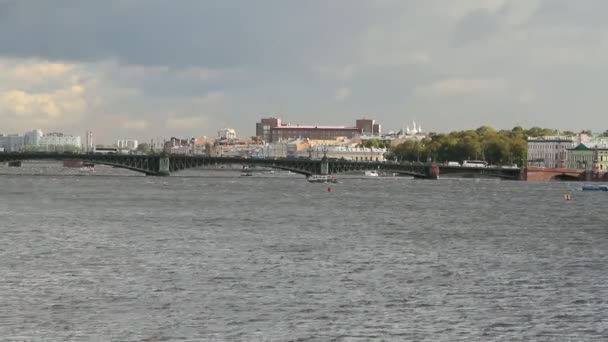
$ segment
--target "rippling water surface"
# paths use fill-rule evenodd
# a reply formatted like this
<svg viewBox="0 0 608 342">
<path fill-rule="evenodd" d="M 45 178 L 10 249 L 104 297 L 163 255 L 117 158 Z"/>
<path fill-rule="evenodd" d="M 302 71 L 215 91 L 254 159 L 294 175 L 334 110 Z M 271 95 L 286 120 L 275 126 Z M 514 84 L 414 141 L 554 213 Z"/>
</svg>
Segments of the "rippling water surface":
<svg viewBox="0 0 608 342">
<path fill-rule="evenodd" d="M 237 173 L 192 172 L 166 178 L 128 176 L 136 174 L 117 172 L 116 176 L 67 175 L 20 175 L 3 167 L 0 177 L 0 336 L 7 341 L 227 341 L 369 341 L 604 341 L 608 339 L 608 194 L 574 191 L 572 201 L 563 201 L 563 192 L 578 188 L 580 184 L 455 180 L 426 181 L 403 179 L 345 178 L 328 193 L 327 185 L 306 183 L 303 178 L 266 176 L 239 178 Z"/>
</svg>

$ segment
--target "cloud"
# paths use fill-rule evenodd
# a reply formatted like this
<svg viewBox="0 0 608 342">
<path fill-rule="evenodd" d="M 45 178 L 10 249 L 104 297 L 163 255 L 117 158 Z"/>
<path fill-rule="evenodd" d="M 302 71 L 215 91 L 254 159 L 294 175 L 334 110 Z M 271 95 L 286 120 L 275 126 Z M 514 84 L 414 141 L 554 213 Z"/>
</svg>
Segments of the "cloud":
<svg viewBox="0 0 608 342">
<path fill-rule="evenodd" d="M 336 89 L 334 96 L 334 100 L 339 102 L 344 101 L 350 97 L 351 93 L 351 92 L 350 88 L 346 87 L 344 87 Z"/>
<path fill-rule="evenodd" d="M 183 131 L 191 131 L 189 132 L 201 131 L 204 129 L 204 125 L 206 121 L 206 117 L 198 116 L 178 117 L 174 114 L 170 114 L 170 116 L 167 120 L 168 127 L 174 130 Z"/>
<path fill-rule="evenodd" d="M 497 33 L 500 28 L 499 17 L 494 13 L 485 9 L 478 9 L 469 13 L 462 18 L 460 20 L 455 27 L 451 35 L 453 43 L 457 45 L 464 45 L 471 42 L 487 38 Z"/>
<path fill-rule="evenodd" d="M 121 128 L 129 130 L 144 130 L 147 126 L 147 121 L 142 119 L 138 120 L 126 120 L 121 123 Z"/>
<path fill-rule="evenodd" d="M 47 124 L 59 120 L 77 120 L 87 108 L 87 102 L 83 95 L 84 91 L 82 86 L 75 85 L 68 88 L 55 90 L 47 93 L 31 93 L 20 90 L 12 90 L 0 92 L 0 118 L 10 121 L 21 120 L 26 120 L 40 124 L 43 123 Z"/>
<path fill-rule="evenodd" d="M 427 86 L 422 86 L 417 89 L 417 93 L 424 96 L 454 96 L 487 95 L 494 95 L 499 94 L 507 90 L 507 83 L 504 79 L 486 78 L 475 79 L 457 78 L 453 78 L 435 82 Z"/>
<path fill-rule="evenodd" d="M 537 96 L 535 92 L 533 90 L 527 89 L 525 90 L 524 90 L 519 94 L 517 98 L 517 102 L 524 104 L 531 103 L 535 101 Z"/>
<path fill-rule="evenodd" d="M 347 81 L 353 78 L 356 72 L 357 66 L 350 64 L 349 65 L 337 66 L 313 66 L 312 70 L 322 78 L 343 81 Z"/>
<path fill-rule="evenodd" d="M 31 126 L 76 132 L 92 129 L 98 141 L 112 141 L 118 138 L 156 139 L 170 135 L 213 135 L 221 125 L 233 127 L 243 136 L 253 135 L 255 121 L 271 113 L 280 113 L 291 121 L 346 124 L 362 113 L 372 113 L 388 129 L 399 129 L 403 121 L 415 117 L 428 129 L 441 130 L 485 124 L 510 126 L 517 115 L 534 118 L 536 124 L 565 129 L 572 125 L 608 127 L 608 118 L 602 111 L 605 97 L 601 91 L 608 80 L 604 61 L 608 58 L 607 25 L 602 15 L 608 11 L 608 2 L 601 0 L 576 1 L 562 0 L 411 0 L 334 0 L 269 0 L 262 3 L 242 0 L 169 2 L 160 0 L 56 1 L 0 1 L 0 81 L 2 133 L 18 133 Z M 576 124 L 567 119 L 577 112 Z"/>
</svg>

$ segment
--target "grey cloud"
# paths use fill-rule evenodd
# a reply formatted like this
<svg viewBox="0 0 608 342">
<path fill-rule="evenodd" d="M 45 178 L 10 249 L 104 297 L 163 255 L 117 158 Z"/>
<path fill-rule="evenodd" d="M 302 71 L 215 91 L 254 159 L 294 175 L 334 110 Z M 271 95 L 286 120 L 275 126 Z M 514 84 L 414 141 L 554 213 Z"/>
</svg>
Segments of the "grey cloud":
<svg viewBox="0 0 608 342">
<path fill-rule="evenodd" d="M 486 9 L 478 9 L 469 13 L 459 20 L 459 21 L 454 28 L 451 35 L 452 43 L 457 46 L 465 45 L 471 42 L 485 39 L 490 37 L 498 32 L 500 28 L 500 13 L 496 13 Z"/>
<path fill-rule="evenodd" d="M 197 1 L 193 0 L 173 1 L 152 0 L 140 1 L 76 1 L 68 0 L 46 1 L 15 0 L 3 4 L 0 26 L 0 54 L 16 56 L 31 56 L 62 60 L 92 61 L 113 58 L 131 64 L 153 65 L 227 67 L 266 64 L 289 64 L 298 63 L 314 57 L 317 50 L 328 49 L 337 41 L 346 39 L 357 32 L 366 11 L 360 11 L 349 1 L 342 0 L 329 2 L 321 0 L 299 1 L 268 0 L 263 2 L 227 0 L 219 1 Z"/>
<path fill-rule="evenodd" d="M 528 23 L 529 26 L 536 27 L 540 26 L 557 27 L 573 27 L 588 28 L 595 27 L 605 29 L 608 24 L 606 20 L 606 13 L 608 13 L 608 3 L 604 0 L 586 0 L 582 1 L 560 0 L 543 0 L 537 10 L 535 14 Z"/>
<path fill-rule="evenodd" d="M 89 127 L 106 123 L 108 117 L 125 118 L 122 136 L 129 133 L 142 139 L 173 134 L 197 135 L 212 134 L 222 125 L 234 126 L 243 137 L 253 134 L 253 124 L 260 116 L 281 113 L 291 122 L 345 124 L 362 115 L 377 117 L 386 129 L 399 128 L 404 122 L 415 118 L 429 129 L 445 130 L 485 124 L 512 126 L 514 120 L 566 129 L 573 123 L 565 119 L 577 108 L 584 108 L 576 116 L 581 126 L 608 125 L 608 117 L 602 114 L 603 95 L 590 89 L 603 89 L 606 71 L 601 61 L 608 53 L 600 27 L 607 5 L 602 1 L 548 0 L 537 7 L 526 0 L 508 1 L 498 10 L 485 0 L 454 1 L 436 0 L 216 0 L 130 0 L 83 1 L 77 0 L 0 0 L 0 57 L 35 58 L 74 62 L 87 93 L 102 100 L 82 117 L 82 122 L 58 122 L 58 126 Z M 417 96 L 416 89 L 457 79 L 482 91 L 484 79 L 505 79 L 506 91 L 490 98 L 469 91 L 450 95 Z M 196 128 L 171 131 L 165 124 L 170 116 L 181 118 L 205 117 Z M 212 93 L 226 94 L 222 106 L 203 106 L 196 99 Z M 1 90 L 23 89 L 35 93 L 41 89 L 29 88 L 0 79 Z M 340 102 L 334 100 L 336 89 L 349 89 L 350 95 Z M 52 92 L 57 86 L 51 82 L 42 92 Z M 146 129 L 128 131 L 146 121 Z M 98 134 L 112 135 L 112 124 L 107 124 L 107 132 Z"/>
</svg>

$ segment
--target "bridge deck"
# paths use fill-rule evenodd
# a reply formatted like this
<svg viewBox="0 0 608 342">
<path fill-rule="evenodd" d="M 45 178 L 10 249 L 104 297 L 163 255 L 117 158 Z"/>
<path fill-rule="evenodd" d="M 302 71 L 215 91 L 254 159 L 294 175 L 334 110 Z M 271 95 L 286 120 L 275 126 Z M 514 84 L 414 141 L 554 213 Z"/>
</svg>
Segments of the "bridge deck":
<svg viewBox="0 0 608 342">
<path fill-rule="evenodd" d="M 85 154 L 63 153 L 0 153 L 0 163 L 25 160 L 41 160 L 45 159 L 58 160 L 80 160 L 91 163 L 108 165 L 127 169 L 151 175 L 164 176 L 187 169 L 216 165 L 229 164 L 239 164 L 251 166 L 259 166 L 285 170 L 305 175 L 326 174 L 334 174 L 357 171 L 368 171 L 372 170 L 404 174 L 420 178 L 437 178 L 439 174 L 452 174 L 463 172 L 507 179 L 519 179 L 521 169 L 490 168 L 468 168 L 443 166 L 432 163 L 424 163 L 361 162 L 341 160 L 286 159 L 264 159 L 208 156 L 202 155 L 169 155 L 161 154 L 139 155 L 113 154 Z"/>
</svg>

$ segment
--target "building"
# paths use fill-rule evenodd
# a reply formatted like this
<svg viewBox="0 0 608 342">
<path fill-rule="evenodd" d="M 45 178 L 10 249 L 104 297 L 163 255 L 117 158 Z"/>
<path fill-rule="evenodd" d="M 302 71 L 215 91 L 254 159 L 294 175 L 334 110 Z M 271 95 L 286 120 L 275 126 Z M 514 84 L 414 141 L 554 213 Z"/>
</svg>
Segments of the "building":
<svg viewBox="0 0 608 342">
<path fill-rule="evenodd" d="M 139 146 L 138 141 L 139 140 L 118 140 L 116 145 L 119 149 L 134 150 Z"/>
<path fill-rule="evenodd" d="M 417 125 L 415 121 L 415 120 L 412 122 L 413 126 L 410 130 L 410 126 L 408 124 L 404 130 L 402 128 L 402 133 L 404 133 L 407 135 L 415 135 L 423 133 L 421 125 Z"/>
<path fill-rule="evenodd" d="M 45 134 L 40 138 L 38 147 L 39 146 L 48 148 L 62 146 L 71 146 L 81 148 L 81 140 L 80 136 L 76 136 L 68 135 L 61 133 L 55 132 L 53 133 L 49 133 Z"/>
<path fill-rule="evenodd" d="M 218 131 L 218 139 L 223 140 L 233 140 L 237 139 L 237 135 L 235 130 L 231 128 L 224 128 Z M 257 130 L 257 125 L 256 128 Z"/>
<path fill-rule="evenodd" d="M 302 139 L 331 140 L 340 137 L 353 138 L 362 134 L 362 130 L 356 127 L 336 126 L 311 126 L 289 125 L 282 126 L 271 128 L 271 142 L 277 142 L 292 139 Z"/>
<path fill-rule="evenodd" d="M 3 152 L 16 152 L 21 151 L 24 145 L 24 140 L 25 142 L 24 136 L 19 135 L 15 134 L 9 135 L 0 135 L 0 148 L 2 148 Z"/>
<path fill-rule="evenodd" d="M 341 137 L 345 137 L 349 139 L 363 135 L 364 129 L 369 130 L 371 134 L 380 134 L 380 125 L 371 120 L 362 119 L 357 121 L 357 126 L 331 126 L 309 125 L 295 125 L 282 123 L 281 119 L 273 118 L 265 118 L 256 124 L 256 136 L 261 137 L 264 142 L 276 142 L 299 139 L 332 140 Z"/>
<path fill-rule="evenodd" d="M 258 147 L 252 155 L 259 158 L 303 158 L 317 160 L 325 157 L 333 159 L 342 159 L 356 161 L 384 161 L 385 157 L 386 149 L 355 147 L 356 144 L 347 140 L 304 140 L 299 139 L 290 141 L 267 144 Z"/>
<path fill-rule="evenodd" d="M 85 152 L 90 152 L 94 151 L 93 135 L 92 131 L 87 131 L 86 133 L 86 137 Z"/>
<path fill-rule="evenodd" d="M 24 144 L 30 146 L 39 146 L 43 136 L 43 132 L 39 129 L 36 129 L 31 131 L 24 134 Z"/>
<path fill-rule="evenodd" d="M 551 168 L 565 167 L 568 160 L 568 149 L 574 148 L 576 144 L 576 137 L 558 136 L 547 136 L 543 137 L 527 138 L 527 163 L 531 166 L 537 166 Z"/>
<path fill-rule="evenodd" d="M 256 123 L 256 137 L 261 137 L 263 141 L 267 142 L 271 142 L 271 128 L 281 126 L 281 119 L 273 118 L 264 118 L 258 123 Z"/>
<path fill-rule="evenodd" d="M 194 146 L 195 138 L 186 139 L 182 139 L 174 137 L 170 137 L 172 138 L 164 143 L 164 152 L 172 154 L 190 154 L 194 153 Z"/>
<path fill-rule="evenodd" d="M 76 136 L 68 135 L 61 133 L 50 133 L 44 134 L 41 129 L 36 129 L 31 131 L 24 134 L 23 140 L 23 144 L 29 147 L 37 147 L 42 148 L 47 150 L 54 149 L 59 146 L 60 147 L 70 146 L 78 148 L 81 148 L 81 141 L 80 136 Z"/>
<path fill-rule="evenodd" d="M 598 172 L 608 172 L 608 145 L 594 145 L 581 143 L 575 147 L 568 150 L 568 157 L 567 167 L 574 169 L 595 170 L 596 167 Z"/>
<path fill-rule="evenodd" d="M 362 131 L 362 135 L 369 136 L 380 136 L 381 134 L 381 126 L 379 123 L 375 123 L 375 120 L 371 119 L 358 119 L 360 120 L 356 120 L 356 127 Z"/>
</svg>

